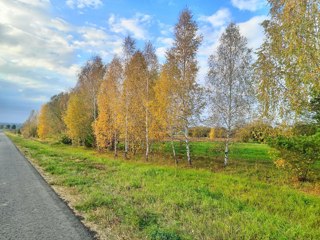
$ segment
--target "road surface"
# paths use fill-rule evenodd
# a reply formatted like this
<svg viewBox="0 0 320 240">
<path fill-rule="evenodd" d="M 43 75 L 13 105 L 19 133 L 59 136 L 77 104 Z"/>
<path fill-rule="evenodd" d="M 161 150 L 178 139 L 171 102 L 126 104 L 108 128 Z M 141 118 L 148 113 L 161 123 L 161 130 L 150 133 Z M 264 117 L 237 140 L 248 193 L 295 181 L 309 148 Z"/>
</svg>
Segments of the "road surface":
<svg viewBox="0 0 320 240">
<path fill-rule="evenodd" d="M 67 240 L 72 240 L 93 239 L 92 234 L 84 227 L 80 221 L 60 198 L 55 193 L 31 165 L 20 153 L 4 133 L 0 131 L 0 240 L 41 240 L 56 240 L 60 239 Z"/>
</svg>

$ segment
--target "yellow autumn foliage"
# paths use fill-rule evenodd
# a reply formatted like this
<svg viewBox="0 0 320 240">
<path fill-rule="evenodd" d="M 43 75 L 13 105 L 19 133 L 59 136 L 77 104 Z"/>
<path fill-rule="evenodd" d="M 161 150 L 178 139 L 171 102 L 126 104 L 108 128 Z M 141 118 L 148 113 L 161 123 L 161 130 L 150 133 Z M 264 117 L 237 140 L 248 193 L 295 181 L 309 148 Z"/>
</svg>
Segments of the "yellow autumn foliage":
<svg viewBox="0 0 320 240">
<path fill-rule="evenodd" d="M 72 93 L 69 100 L 68 107 L 66 113 L 64 117 L 64 121 L 67 127 L 67 135 L 72 139 L 74 144 L 79 144 L 85 140 L 85 139 L 91 132 L 92 115 L 89 107 L 87 102 L 86 102 L 84 97 L 79 93 Z"/>
<path fill-rule="evenodd" d="M 213 128 L 210 129 L 209 138 L 210 140 L 214 140 L 215 138 L 215 129 Z"/>
<path fill-rule="evenodd" d="M 50 117 L 49 112 L 49 108 L 48 104 L 46 104 L 42 106 L 39 114 L 38 121 L 37 132 L 40 139 L 44 139 L 48 137 L 50 135 L 51 129 L 50 124 L 49 126 Z"/>
</svg>

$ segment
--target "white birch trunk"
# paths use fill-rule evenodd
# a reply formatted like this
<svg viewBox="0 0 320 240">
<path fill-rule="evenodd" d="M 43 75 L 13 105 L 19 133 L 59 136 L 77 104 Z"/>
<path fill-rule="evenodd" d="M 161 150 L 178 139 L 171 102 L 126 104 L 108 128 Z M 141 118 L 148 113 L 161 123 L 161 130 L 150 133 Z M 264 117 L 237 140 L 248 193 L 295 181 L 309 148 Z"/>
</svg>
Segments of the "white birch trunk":
<svg viewBox="0 0 320 240">
<path fill-rule="evenodd" d="M 175 146 L 174 145 L 173 136 L 171 140 L 171 144 L 174 160 L 175 160 L 175 164 L 178 165 L 178 161 L 176 155 Z"/>
<path fill-rule="evenodd" d="M 97 116 L 96 111 L 96 98 L 94 94 L 93 99 L 93 116 L 95 122 Z"/>
<path fill-rule="evenodd" d="M 118 142 L 117 138 L 117 134 L 115 131 L 114 142 L 114 156 L 117 157 L 118 156 L 117 149 L 117 142 Z"/>
<path fill-rule="evenodd" d="M 148 112 L 149 96 L 149 79 L 147 75 L 146 92 L 146 108 L 145 112 L 146 116 L 145 122 L 146 120 L 145 124 L 146 130 L 145 128 L 146 134 L 146 154 L 145 152 L 146 161 L 148 161 L 149 153 L 149 137 L 148 120 L 149 122 L 148 116 Z"/>
<path fill-rule="evenodd" d="M 225 155 L 224 162 L 224 166 L 227 166 L 229 157 L 229 133 L 227 133 L 227 137 L 225 145 Z"/>
<path fill-rule="evenodd" d="M 189 165 L 193 165 L 192 164 L 190 153 L 189 139 L 188 136 L 188 127 L 185 127 L 184 135 L 185 135 L 186 150 L 187 152 L 187 160 L 189 164 Z"/>
<path fill-rule="evenodd" d="M 128 119 L 127 112 L 128 114 L 127 109 L 126 107 L 125 125 L 125 150 L 124 157 L 127 158 L 128 150 Z"/>
<path fill-rule="evenodd" d="M 128 156 L 128 150 L 129 146 L 128 137 L 128 100 L 127 91 L 126 89 L 125 98 L 125 148 L 124 157 L 127 158 Z"/>
<path fill-rule="evenodd" d="M 148 109 L 146 109 L 146 154 L 145 152 L 146 161 L 148 161 L 149 153 L 149 136 L 148 121 Z"/>
</svg>

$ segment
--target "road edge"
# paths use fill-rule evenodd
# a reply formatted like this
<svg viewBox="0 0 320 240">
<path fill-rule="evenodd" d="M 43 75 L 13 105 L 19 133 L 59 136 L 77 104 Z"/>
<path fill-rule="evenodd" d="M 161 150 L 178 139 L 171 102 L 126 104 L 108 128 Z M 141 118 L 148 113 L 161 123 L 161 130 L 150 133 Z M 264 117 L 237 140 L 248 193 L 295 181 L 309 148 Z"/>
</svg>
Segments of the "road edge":
<svg viewBox="0 0 320 240">
<path fill-rule="evenodd" d="M 43 173 L 42 175 L 41 173 L 42 169 L 31 161 L 30 159 L 23 154 L 21 150 L 11 139 L 4 131 L 4 134 L 10 141 L 17 150 L 21 156 L 25 159 L 27 163 L 31 168 L 32 170 L 41 181 L 46 185 L 47 185 L 53 195 L 61 201 L 65 206 L 76 218 L 80 225 L 82 225 L 84 228 L 92 238 L 94 240 L 99 240 L 99 236 L 97 231 L 94 230 L 85 224 L 86 223 L 81 220 L 86 219 L 68 204 L 70 203 L 60 195 L 47 180 Z"/>
</svg>

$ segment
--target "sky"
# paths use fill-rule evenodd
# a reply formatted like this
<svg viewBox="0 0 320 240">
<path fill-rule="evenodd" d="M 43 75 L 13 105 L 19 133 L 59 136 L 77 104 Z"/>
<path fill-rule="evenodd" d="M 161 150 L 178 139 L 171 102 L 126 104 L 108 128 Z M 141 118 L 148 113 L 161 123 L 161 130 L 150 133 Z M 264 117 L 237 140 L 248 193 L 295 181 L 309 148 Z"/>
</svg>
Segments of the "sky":
<svg viewBox="0 0 320 240">
<path fill-rule="evenodd" d="M 191 10 L 199 28 L 199 34 L 203 34 L 203 41 L 197 56 L 200 68 L 197 79 L 200 83 L 204 83 L 208 68 L 207 63 L 209 55 L 213 54 L 219 43 L 219 38 L 226 27 L 231 21 L 239 25 L 241 34 L 248 39 L 248 46 L 254 50 L 260 46 L 264 38 L 263 29 L 259 24 L 268 17 L 268 6 L 265 0 L 191 0 L 187 1 L 177 0 L 0 0 L 0 122 L 8 122 L 21 123 L 25 121 L 32 109 L 39 110 L 42 104 L 46 103 L 50 97 L 63 91 L 68 91 L 75 86 L 77 79 L 77 74 L 82 65 L 94 55 L 100 55 L 105 63 L 109 62 L 115 54 L 121 56 L 122 43 L 125 36 L 129 35 L 136 40 L 138 48 L 142 48 L 145 42 L 150 40 L 155 47 L 160 63 L 164 62 L 166 49 L 171 47 L 173 40 L 173 29 L 178 20 L 179 13 L 186 7 Z"/>
</svg>

